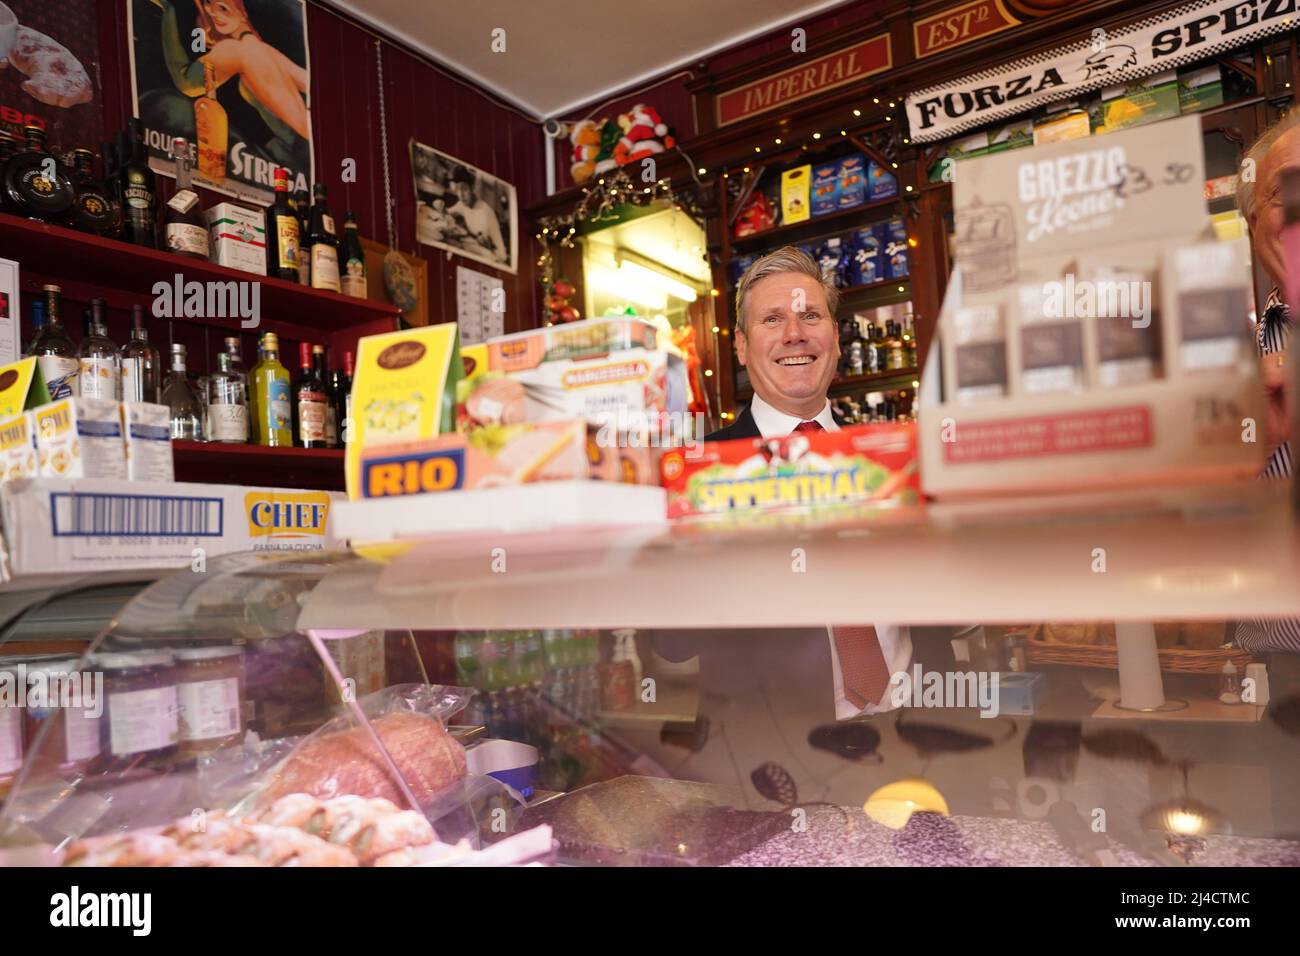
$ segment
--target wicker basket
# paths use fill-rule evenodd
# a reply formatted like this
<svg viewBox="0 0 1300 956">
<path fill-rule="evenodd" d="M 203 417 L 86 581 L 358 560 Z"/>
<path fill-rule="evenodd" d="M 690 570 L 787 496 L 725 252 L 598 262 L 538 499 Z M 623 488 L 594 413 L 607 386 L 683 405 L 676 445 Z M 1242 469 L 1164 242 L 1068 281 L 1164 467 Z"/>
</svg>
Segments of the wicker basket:
<svg viewBox="0 0 1300 956">
<path fill-rule="evenodd" d="M 1031 664 L 1049 664 L 1118 670 L 1118 649 L 1112 645 L 1092 645 L 1063 643 L 1049 638 L 1043 625 L 1034 625 L 1025 632 L 1027 660 Z M 1254 660 L 1248 651 L 1229 645 L 1214 649 L 1158 648 L 1158 657 L 1161 670 L 1165 672 L 1210 675 L 1220 673 L 1225 663 L 1231 660 L 1240 674 L 1244 672 L 1245 666 Z"/>
</svg>

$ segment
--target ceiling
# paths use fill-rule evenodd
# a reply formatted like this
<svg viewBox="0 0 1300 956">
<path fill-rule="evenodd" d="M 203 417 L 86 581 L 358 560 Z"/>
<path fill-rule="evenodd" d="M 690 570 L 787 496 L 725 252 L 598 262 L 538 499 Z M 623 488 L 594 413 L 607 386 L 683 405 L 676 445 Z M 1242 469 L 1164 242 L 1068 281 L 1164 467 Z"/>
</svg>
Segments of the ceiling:
<svg viewBox="0 0 1300 956">
<path fill-rule="evenodd" d="M 335 5 L 370 23 L 374 27 L 485 87 L 537 118 L 562 117 L 577 107 L 590 104 L 771 30 L 806 19 L 811 15 L 843 4 L 846 0 L 661 0 L 605 4 L 576 0 L 335 0 Z M 504 29 L 505 52 L 492 51 L 496 29 Z"/>
</svg>

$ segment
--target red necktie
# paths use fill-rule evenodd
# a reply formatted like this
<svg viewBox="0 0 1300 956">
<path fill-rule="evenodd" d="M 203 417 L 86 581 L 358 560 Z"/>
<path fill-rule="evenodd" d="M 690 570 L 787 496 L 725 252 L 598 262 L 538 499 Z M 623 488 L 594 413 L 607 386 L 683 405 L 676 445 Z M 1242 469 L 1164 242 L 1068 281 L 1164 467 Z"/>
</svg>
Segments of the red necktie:
<svg viewBox="0 0 1300 956">
<path fill-rule="evenodd" d="M 884 695 L 891 676 L 874 625 L 861 626 L 840 626 L 831 628 L 840 664 L 846 698 L 858 708 L 878 703 Z"/>
<path fill-rule="evenodd" d="M 823 426 L 815 420 L 809 421 L 801 421 L 794 429 L 795 432 L 811 432 L 824 431 Z"/>
</svg>

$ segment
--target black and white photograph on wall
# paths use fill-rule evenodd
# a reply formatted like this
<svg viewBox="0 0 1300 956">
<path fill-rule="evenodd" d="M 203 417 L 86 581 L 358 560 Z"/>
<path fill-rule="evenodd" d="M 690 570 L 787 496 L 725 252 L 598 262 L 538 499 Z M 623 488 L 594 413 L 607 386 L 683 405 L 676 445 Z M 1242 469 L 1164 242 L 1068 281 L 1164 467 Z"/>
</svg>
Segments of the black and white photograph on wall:
<svg viewBox="0 0 1300 956">
<path fill-rule="evenodd" d="M 431 147 L 412 140 L 410 145 L 417 206 L 417 239 L 422 244 L 446 250 L 495 268 L 515 273 L 517 268 L 517 223 L 515 186 Z"/>
</svg>

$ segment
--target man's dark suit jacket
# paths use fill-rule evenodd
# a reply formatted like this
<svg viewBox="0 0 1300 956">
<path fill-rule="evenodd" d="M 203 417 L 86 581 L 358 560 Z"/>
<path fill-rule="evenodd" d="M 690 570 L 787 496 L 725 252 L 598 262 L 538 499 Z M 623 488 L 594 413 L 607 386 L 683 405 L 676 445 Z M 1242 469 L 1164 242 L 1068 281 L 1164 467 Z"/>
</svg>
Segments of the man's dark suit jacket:
<svg viewBox="0 0 1300 956">
<path fill-rule="evenodd" d="M 757 438 L 762 437 L 752 414 L 751 406 L 746 406 L 745 410 L 741 413 L 733 423 L 706 436 L 704 441 L 721 441 L 746 438 Z M 842 427 L 847 424 L 832 410 L 834 421 Z"/>
</svg>

